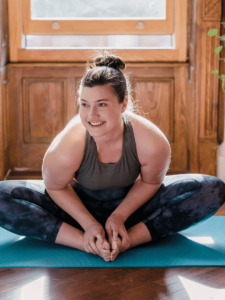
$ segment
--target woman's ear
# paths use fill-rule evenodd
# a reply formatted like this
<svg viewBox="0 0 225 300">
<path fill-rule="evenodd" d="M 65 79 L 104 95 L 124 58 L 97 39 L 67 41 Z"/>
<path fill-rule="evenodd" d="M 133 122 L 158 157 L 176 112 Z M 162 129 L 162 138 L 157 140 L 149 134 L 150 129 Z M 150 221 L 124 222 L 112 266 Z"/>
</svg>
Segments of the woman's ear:
<svg viewBox="0 0 225 300">
<path fill-rule="evenodd" d="M 125 112 L 125 111 L 127 107 L 128 101 L 128 97 L 126 96 L 125 95 L 124 100 L 122 104 L 123 104 L 122 109 L 122 113 Z"/>
</svg>

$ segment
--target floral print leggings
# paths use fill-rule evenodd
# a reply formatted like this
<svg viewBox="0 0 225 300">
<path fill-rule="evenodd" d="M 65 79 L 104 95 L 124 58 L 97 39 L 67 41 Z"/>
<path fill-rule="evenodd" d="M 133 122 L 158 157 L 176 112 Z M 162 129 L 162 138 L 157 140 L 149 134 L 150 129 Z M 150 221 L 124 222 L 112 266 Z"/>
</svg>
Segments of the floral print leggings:
<svg viewBox="0 0 225 300">
<path fill-rule="evenodd" d="M 177 232 L 184 230 L 205 220 L 212 216 L 222 205 L 225 201 L 225 185 L 223 181 L 216 177 L 208 175 L 191 173 L 189 174 L 171 175 L 165 176 L 164 180 L 156 194 L 137 210 L 126 220 L 125 225 L 127 230 L 139 222 L 143 222 L 149 230 L 153 240 L 159 239 Z M 56 204 L 47 193 L 43 180 L 10 180 L 6 181 L 0 181 L 0 227 L 19 235 L 31 237 L 46 241 L 55 242 L 58 233 L 63 222 L 67 223 L 74 227 L 84 231 L 80 224 Z M 95 191 L 87 189 L 78 184 L 76 181 L 72 180 L 70 184 L 88 210 L 103 227 L 109 216 L 123 200 L 133 185 L 116 189 L 108 189 Z"/>
</svg>

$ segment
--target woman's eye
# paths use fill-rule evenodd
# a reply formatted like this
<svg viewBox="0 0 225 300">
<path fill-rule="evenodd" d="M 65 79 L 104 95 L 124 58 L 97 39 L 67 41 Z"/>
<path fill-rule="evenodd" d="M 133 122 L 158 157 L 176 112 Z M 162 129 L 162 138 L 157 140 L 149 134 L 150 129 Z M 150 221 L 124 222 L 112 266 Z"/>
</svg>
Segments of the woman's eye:
<svg viewBox="0 0 225 300">
<path fill-rule="evenodd" d="M 84 103 L 80 104 L 85 107 L 86 107 L 86 104 Z M 104 103 L 99 103 L 101 104 L 99 105 L 104 104 L 104 106 L 103 107 L 107 105 Z"/>
</svg>

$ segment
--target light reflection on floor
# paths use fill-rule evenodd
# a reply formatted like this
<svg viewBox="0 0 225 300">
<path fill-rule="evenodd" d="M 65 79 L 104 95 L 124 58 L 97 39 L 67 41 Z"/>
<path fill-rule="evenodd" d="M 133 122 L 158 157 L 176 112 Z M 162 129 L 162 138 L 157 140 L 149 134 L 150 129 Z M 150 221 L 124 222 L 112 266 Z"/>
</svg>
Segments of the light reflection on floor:
<svg viewBox="0 0 225 300">
<path fill-rule="evenodd" d="M 211 288 L 201 284 L 195 282 L 180 276 L 178 276 L 186 290 L 190 298 L 190 300 L 224 300 L 225 298 L 225 289 L 221 289 Z"/>
<path fill-rule="evenodd" d="M 207 244 L 214 244 L 214 241 L 212 237 L 208 236 L 201 236 L 193 237 L 195 236 L 190 236 L 182 235 L 189 239 L 195 242 L 206 245 Z"/>
<path fill-rule="evenodd" d="M 44 284 L 45 276 L 43 276 L 38 279 L 22 287 L 21 292 L 20 300 L 43 300 L 43 288 Z"/>
</svg>

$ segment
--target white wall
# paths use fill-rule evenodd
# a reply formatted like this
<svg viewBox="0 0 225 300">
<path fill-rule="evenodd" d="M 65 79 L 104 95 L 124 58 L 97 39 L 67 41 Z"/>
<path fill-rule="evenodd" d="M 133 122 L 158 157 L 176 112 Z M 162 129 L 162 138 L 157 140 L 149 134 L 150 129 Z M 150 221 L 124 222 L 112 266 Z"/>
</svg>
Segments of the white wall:
<svg viewBox="0 0 225 300">
<path fill-rule="evenodd" d="M 217 177 L 221 179 L 225 182 L 225 120 L 224 123 L 224 141 L 219 147 L 218 145 L 217 152 Z M 225 113 L 224 115 L 224 120 L 225 118 Z"/>
</svg>

